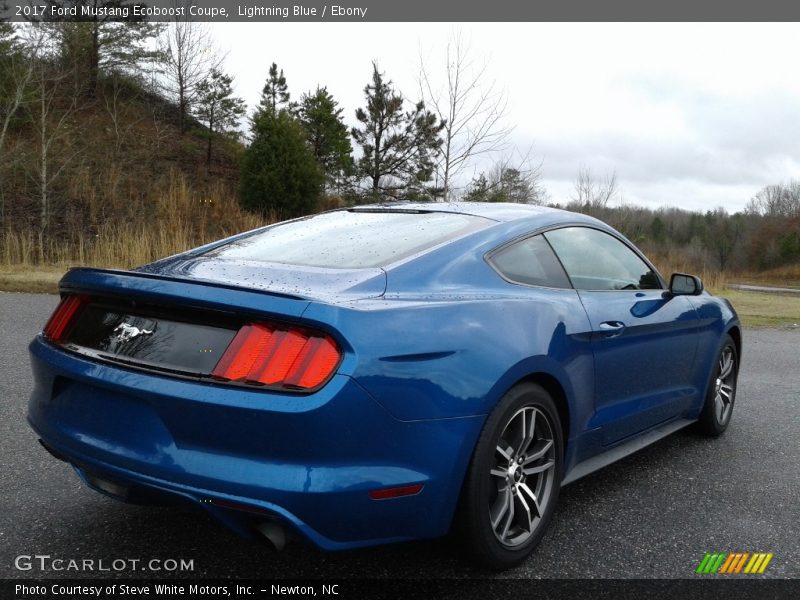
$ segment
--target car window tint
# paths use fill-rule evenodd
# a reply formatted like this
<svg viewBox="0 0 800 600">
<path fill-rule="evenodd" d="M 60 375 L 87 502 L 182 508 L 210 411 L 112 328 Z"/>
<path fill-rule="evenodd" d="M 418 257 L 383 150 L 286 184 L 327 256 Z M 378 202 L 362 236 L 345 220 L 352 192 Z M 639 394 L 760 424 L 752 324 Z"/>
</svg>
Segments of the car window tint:
<svg viewBox="0 0 800 600">
<path fill-rule="evenodd" d="M 375 211 L 335 211 L 281 224 L 229 243 L 210 251 L 209 254 L 223 258 L 258 261 L 328 268 L 363 268 L 384 266 L 470 232 L 491 225 L 493 221 L 480 217 L 451 213 L 431 213 Z"/>
<path fill-rule="evenodd" d="M 584 227 L 568 227 L 549 231 L 544 234 L 560 259 L 576 289 L 591 290 L 658 289 L 662 287 L 658 277 L 640 257 L 621 241 L 609 234 L 596 229 Z"/>
<path fill-rule="evenodd" d="M 559 288 L 570 288 L 570 282 L 548 243 L 540 234 L 513 244 L 493 254 L 490 260 L 497 270 L 508 279 L 514 282 L 523 284 Z"/>
</svg>

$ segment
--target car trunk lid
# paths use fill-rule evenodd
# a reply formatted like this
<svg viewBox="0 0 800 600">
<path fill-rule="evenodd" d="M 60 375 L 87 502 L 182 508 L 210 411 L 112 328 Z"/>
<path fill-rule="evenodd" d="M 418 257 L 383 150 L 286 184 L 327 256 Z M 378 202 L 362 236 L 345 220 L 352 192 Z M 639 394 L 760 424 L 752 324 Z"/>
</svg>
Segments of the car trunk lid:
<svg viewBox="0 0 800 600">
<path fill-rule="evenodd" d="M 284 264 L 242 259 L 228 259 L 206 254 L 194 255 L 180 255 L 138 268 L 137 272 L 184 279 L 217 283 L 277 294 L 332 303 L 344 301 L 380 297 L 386 290 L 386 275 L 383 269 L 378 267 L 347 269 Z"/>
<path fill-rule="evenodd" d="M 299 349 L 306 343 L 318 345 L 335 334 L 319 323 L 305 322 L 302 317 L 311 300 L 303 296 L 266 290 L 261 286 L 247 288 L 218 281 L 140 272 L 81 268 L 69 270 L 59 286 L 66 300 L 61 303 L 72 310 L 65 327 L 53 327 L 52 322 L 59 319 L 57 310 L 44 332 L 46 339 L 69 350 L 97 360 L 182 376 L 204 379 L 219 379 L 213 372 L 239 332 L 249 324 L 256 323 L 278 341 L 290 335 Z M 293 382 L 275 378 L 275 385 L 284 389 Z M 243 380 L 241 384 L 261 385 L 265 382 Z"/>
</svg>

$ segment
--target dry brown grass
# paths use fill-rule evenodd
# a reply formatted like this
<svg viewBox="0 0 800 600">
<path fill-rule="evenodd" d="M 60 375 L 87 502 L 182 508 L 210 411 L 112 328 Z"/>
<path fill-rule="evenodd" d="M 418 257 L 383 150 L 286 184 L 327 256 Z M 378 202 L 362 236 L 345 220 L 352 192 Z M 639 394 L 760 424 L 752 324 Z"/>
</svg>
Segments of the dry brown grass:
<svg viewBox="0 0 800 600">
<path fill-rule="evenodd" d="M 116 190 L 115 206 L 125 205 L 125 199 L 118 194 L 129 193 L 127 217 L 104 220 L 98 216 L 102 209 L 90 197 L 86 209 L 99 212 L 89 220 L 96 224 L 90 232 L 72 232 L 56 231 L 51 235 L 7 230 L 0 235 L 0 290 L 55 293 L 60 276 L 71 266 L 91 266 L 111 268 L 132 268 L 231 235 L 267 224 L 268 220 L 241 210 L 235 197 L 224 183 L 193 187 L 186 176 L 171 171 L 149 188 L 149 197 L 141 198 L 136 190 Z"/>
<path fill-rule="evenodd" d="M 6 231 L 0 238 L 0 269 L 6 272 L 23 270 L 33 267 L 67 267 L 75 265 L 128 268 L 180 252 L 221 238 L 264 225 L 270 221 L 241 210 L 236 200 L 222 184 L 207 189 L 195 191 L 184 176 L 171 174 L 150 201 L 130 200 L 140 206 L 138 218 L 123 220 L 107 220 L 93 228 L 93 233 L 79 232 L 69 235 L 60 232 L 47 236 L 31 232 Z"/>
<path fill-rule="evenodd" d="M 800 263 L 760 272 L 753 272 L 738 274 L 731 277 L 731 281 L 755 283 L 762 283 L 766 285 L 772 285 L 780 287 L 789 287 L 800 288 Z"/>
<path fill-rule="evenodd" d="M 715 292 L 723 291 L 730 277 L 725 272 L 715 269 L 711 269 L 704 265 L 699 266 L 695 264 L 683 261 L 675 261 L 673 257 L 664 257 L 656 256 L 651 258 L 654 264 L 664 278 L 668 281 L 672 273 L 687 273 L 699 276 L 702 280 L 706 289 Z"/>
</svg>

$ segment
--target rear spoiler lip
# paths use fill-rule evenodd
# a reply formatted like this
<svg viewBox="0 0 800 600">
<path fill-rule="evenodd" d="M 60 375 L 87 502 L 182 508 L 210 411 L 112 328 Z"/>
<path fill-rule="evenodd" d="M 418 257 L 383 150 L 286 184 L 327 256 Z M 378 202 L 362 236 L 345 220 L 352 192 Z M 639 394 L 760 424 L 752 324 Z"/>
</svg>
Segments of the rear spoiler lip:
<svg viewBox="0 0 800 600">
<path fill-rule="evenodd" d="M 61 293 L 95 293 L 99 295 L 133 297 L 201 308 L 270 315 L 279 317 L 300 318 L 311 303 L 312 299 L 200 279 L 174 277 L 134 271 L 79 267 L 68 270 L 59 283 Z M 265 302 L 268 297 L 271 301 Z"/>
<path fill-rule="evenodd" d="M 63 291 L 73 291 L 77 289 L 86 289 L 81 285 L 75 285 L 71 280 L 75 277 L 79 278 L 81 282 L 85 281 L 83 274 L 105 274 L 118 277 L 132 277 L 138 279 L 147 279 L 162 282 L 172 282 L 182 284 L 198 285 L 233 290 L 240 292 L 253 293 L 285 298 L 292 300 L 298 300 L 311 301 L 311 298 L 266 290 L 258 288 L 250 288 L 206 279 L 170 276 L 132 270 L 81 267 L 71 267 L 59 282 L 59 289 Z"/>
</svg>

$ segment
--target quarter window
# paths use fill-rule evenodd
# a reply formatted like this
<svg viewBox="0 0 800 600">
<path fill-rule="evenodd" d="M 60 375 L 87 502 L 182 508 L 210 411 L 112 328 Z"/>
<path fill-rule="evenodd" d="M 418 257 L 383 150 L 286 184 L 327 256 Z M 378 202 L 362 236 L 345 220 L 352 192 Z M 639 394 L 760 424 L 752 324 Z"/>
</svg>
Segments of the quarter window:
<svg viewBox="0 0 800 600">
<path fill-rule="evenodd" d="M 558 288 L 570 288 L 570 282 L 547 241 L 540 235 L 536 235 L 506 247 L 492 255 L 490 261 L 503 276 L 513 282 L 522 284 Z"/>
<path fill-rule="evenodd" d="M 627 246 L 612 235 L 596 229 L 584 227 L 567 227 L 550 231 L 544 234 L 552 246 L 576 289 L 595 290 L 661 289 L 662 285 L 657 275 L 640 257 Z"/>
</svg>

